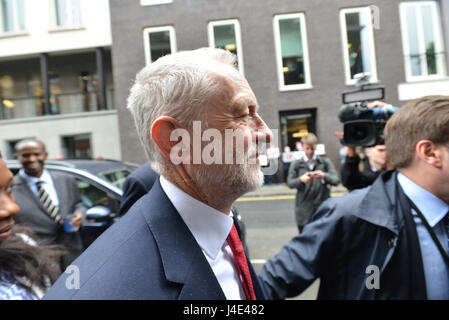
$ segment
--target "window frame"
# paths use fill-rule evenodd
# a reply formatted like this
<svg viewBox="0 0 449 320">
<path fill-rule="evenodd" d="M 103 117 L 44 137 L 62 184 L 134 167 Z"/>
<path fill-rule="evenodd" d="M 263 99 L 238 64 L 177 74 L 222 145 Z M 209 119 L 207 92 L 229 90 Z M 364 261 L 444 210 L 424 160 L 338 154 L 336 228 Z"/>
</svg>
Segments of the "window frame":
<svg viewBox="0 0 449 320">
<path fill-rule="evenodd" d="M 13 30 L 11 31 L 7 31 L 3 30 L 3 8 L 4 7 L 0 6 L 0 36 L 6 36 L 19 34 L 23 34 L 27 33 L 26 18 L 26 10 L 25 1 L 23 1 L 23 16 L 24 28 L 20 30 L 20 10 L 18 9 L 18 5 L 17 1 L 12 1 L 13 7 Z"/>
<path fill-rule="evenodd" d="M 425 49 L 422 57 L 420 57 L 421 63 L 421 69 L 422 75 L 414 76 L 412 73 L 410 54 L 408 27 L 406 13 L 407 8 L 414 7 L 417 11 L 417 22 L 416 26 L 418 30 L 418 44 L 420 55 L 424 45 L 424 38 L 422 25 L 422 7 L 425 6 L 430 5 L 431 7 L 433 27 L 435 39 L 435 52 L 445 53 L 445 50 L 443 42 L 443 32 L 440 14 L 440 8 L 438 3 L 434 1 L 417 1 L 413 2 L 400 2 L 399 7 L 402 45 L 403 49 L 405 74 L 406 82 L 426 81 L 447 78 L 446 69 L 445 56 L 444 54 L 436 58 L 437 62 L 437 74 L 431 75 L 428 74 L 428 67 L 425 54 Z"/>
<path fill-rule="evenodd" d="M 168 4 L 173 3 L 173 0 L 140 0 L 140 5 L 143 6 L 148 6 L 164 4 Z"/>
<path fill-rule="evenodd" d="M 144 48 L 145 56 L 145 63 L 147 66 L 151 64 L 151 46 L 149 36 L 149 34 L 154 32 L 169 31 L 170 39 L 170 45 L 171 51 L 170 53 L 172 54 L 177 52 L 176 39 L 176 35 L 174 26 L 170 25 L 165 25 L 167 26 L 148 27 L 144 28 L 143 31 Z"/>
<path fill-rule="evenodd" d="M 297 12 L 299 13 L 280 14 L 276 14 L 273 18 L 274 42 L 275 46 L 276 66 L 278 78 L 278 87 L 279 91 L 289 91 L 310 89 L 313 87 L 312 84 L 309 53 L 307 32 L 306 25 L 306 18 L 304 12 Z M 282 59 L 281 38 L 279 24 L 280 20 L 292 19 L 294 18 L 298 18 L 300 22 L 301 33 L 301 37 L 303 52 L 305 83 L 299 84 L 286 85 L 284 81 L 283 66 Z"/>
<path fill-rule="evenodd" d="M 346 20 L 346 14 L 367 11 L 371 15 L 371 9 L 368 5 L 367 7 L 361 7 L 347 8 L 341 9 L 339 14 L 340 18 L 340 27 L 342 38 L 343 61 L 344 65 L 345 73 L 345 85 L 354 85 L 358 82 L 356 80 L 351 78 L 351 73 L 349 60 L 348 47 L 348 42 Z M 369 83 L 375 83 L 379 82 L 377 66 L 376 49 L 374 34 L 374 30 L 373 23 L 372 19 L 369 19 L 369 23 L 370 31 L 368 34 L 370 43 L 369 55 L 372 68 Z"/>
<path fill-rule="evenodd" d="M 237 48 L 236 49 L 237 54 L 238 68 L 240 72 L 244 75 L 244 70 L 243 53 L 241 37 L 241 30 L 240 23 L 238 19 L 226 19 L 224 20 L 220 20 L 210 21 L 207 26 L 209 47 L 215 48 L 215 38 L 214 27 L 216 26 L 233 25 L 235 34 Z"/>
<path fill-rule="evenodd" d="M 50 27 L 50 31 L 55 31 L 74 30 L 83 29 L 84 27 L 83 16 L 82 11 L 83 13 L 83 1 L 79 0 L 79 4 L 80 24 L 73 24 L 73 15 L 68 13 L 70 24 L 64 25 L 57 25 L 57 11 L 56 0 L 50 0 L 50 14 L 51 20 Z M 73 4 L 72 0 L 66 0 L 68 5 L 67 6 L 67 11 L 71 14 Z"/>
</svg>

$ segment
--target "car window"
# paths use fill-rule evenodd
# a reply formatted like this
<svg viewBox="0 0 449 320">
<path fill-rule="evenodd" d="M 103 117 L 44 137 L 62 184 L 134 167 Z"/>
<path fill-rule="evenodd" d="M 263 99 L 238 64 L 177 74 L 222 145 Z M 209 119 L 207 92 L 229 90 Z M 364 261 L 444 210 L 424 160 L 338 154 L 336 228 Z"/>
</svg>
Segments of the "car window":
<svg viewBox="0 0 449 320">
<path fill-rule="evenodd" d="M 81 178 L 76 178 L 77 185 L 79 190 L 82 201 L 85 207 L 90 208 L 96 206 L 106 206 L 112 210 L 116 210 L 116 200 L 112 199 L 108 194 L 108 193 L 93 185 L 89 182 L 85 180 L 79 179 Z"/>
<path fill-rule="evenodd" d="M 96 175 L 100 178 L 109 182 L 115 186 L 116 187 L 122 190 L 123 189 L 123 185 L 126 178 L 132 171 L 132 169 L 118 169 L 120 170 L 106 171 L 97 173 Z"/>
</svg>

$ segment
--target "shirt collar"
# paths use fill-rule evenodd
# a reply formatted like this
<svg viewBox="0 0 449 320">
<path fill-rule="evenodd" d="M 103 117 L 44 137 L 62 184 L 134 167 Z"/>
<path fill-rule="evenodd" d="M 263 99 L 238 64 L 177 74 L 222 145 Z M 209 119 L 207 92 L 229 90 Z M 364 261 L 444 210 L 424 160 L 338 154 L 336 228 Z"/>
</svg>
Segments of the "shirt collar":
<svg viewBox="0 0 449 320">
<path fill-rule="evenodd" d="M 449 210 L 449 205 L 440 199 L 430 192 L 421 187 L 412 181 L 403 174 L 399 172 L 398 175 L 398 180 L 404 192 L 414 203 L 422 213 L 425 218 L 429 224 L 432 228 L 440 222 L 445 216 Z"/>
<path fill-rule="evenodd" d="M 233 224 L 232 213 L 227 216 L 221 212 L 192 197 L 180 189 L 161 175 L 160 180 L 161 185 L 165 193 L 184 221 L 199 245 L 206 254 L 214 260 L 220 251 L 228 236 Z"/>
<path fill-rule="evenodd" d="M 304 154 L 303 158 L 305 162 L 309 162 L 309 161 L 308 157 Z M 312 163 L 312 161 L 315 162 L 317 157 L 316 154 L 314 154 L 311 160 Z"/>
<path fill-rule="evenodd" d="M 51 181 L 51 177 L 48 171 L 49 170 L 44 169 L 42 174 L 39 178 L 31 176 L 25 173 L 24 169 L 23 168 L 19 170 L 19 174 L 24 178 L 28 185 L 35 185 L 38 181 L 42 181 L 47 183 Z"/>
</svg>

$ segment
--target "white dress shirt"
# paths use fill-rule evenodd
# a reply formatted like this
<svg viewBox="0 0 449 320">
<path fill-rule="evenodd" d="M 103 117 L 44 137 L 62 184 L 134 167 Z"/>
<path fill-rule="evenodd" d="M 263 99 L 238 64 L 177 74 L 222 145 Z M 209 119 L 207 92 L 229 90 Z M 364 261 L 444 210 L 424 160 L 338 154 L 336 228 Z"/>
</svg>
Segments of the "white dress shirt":
<svg viewBox="0 0 449 320">
<path fill-rule="evenodd" d="M 53 180 L 51 176 L 45 168 L 40 178 L 35 177 L 27 175 L 23 169 L 18 172 L 24 179 L 29 187 L 39 200 L 39 193 L 36 184 L 39 181 L 43 181 L 42 188 L 47 192 L 53 203 L 57 207 L 59 207 L 59 201 L 55 186 L 54 185 Z"/>
<path fill-rule="evenodd" d="M 227 215 L 197 200 L 186 193 L 173 184 L 161 175 L 160 180 L 162 188 L 171 202 L 178 212 L 197 242 L 217 279 L 225 295 L 228 300 L 242 300 L 246 299 L 240 280 L 239 274 L 235 266 L 233 253 L 226 240 L 233 225 L 232 212 Z"/>
<path fill-rule="evenodd" d="M 449 299 L 449 269 L 431 236 L 416 212 L 412 208 L 412 212 L 416 226 L 419 240 L 423 263 L 427 292 L 427 298 L 431 300 Z M 428 191 L 416 184 L 400 172 L 397 178 L 404 192 L 414 203 L 435 233 L 441 244 L 446 251 L 448 250 L 447 238 L 448 236 L 445 227 L 443 219 L 449 210 L 449 205 Z"/>
<path fill-rule="evenodd" d="M 314 166 L 315 166 L 316 158 L 316 154 L 314 154 L 312 158 L 312 159 L 309 160 L 307 156 L 305 155 L 304 154 L 303 159 L 307 164 L 309 168 L 309 170 L 313 170 Z"/>
</svg>

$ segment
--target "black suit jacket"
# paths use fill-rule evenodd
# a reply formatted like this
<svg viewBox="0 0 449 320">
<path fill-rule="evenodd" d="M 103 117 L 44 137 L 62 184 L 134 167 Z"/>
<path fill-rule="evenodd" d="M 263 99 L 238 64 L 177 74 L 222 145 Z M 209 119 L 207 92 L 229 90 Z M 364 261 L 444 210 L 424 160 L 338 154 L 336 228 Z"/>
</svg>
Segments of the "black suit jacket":
<svg viewBox="0 0 449 320">
<path fill-rule="evenodd" d="M 66 280 L 71 281 L 72 274 L 63 274 L 45 296 L 45 299 L 164 299 L 169 300 L 226 299 L 224 294 L 210 266 L 195 239 L 176 210 L 171 203 L 157 180 L 151 190 L 134 204 L 122 219 L 107 230 L 73 263 L 79 269 L 80 289 L 67 289 Z M 264 294 L 252 267 L 248 260 L 257 298 L 263 300 Z"/>
<path fill-rule="evenodd" d="M 131 173 L 126 179 L 123 185 L 123 193 L 122 197 L 119 211 L 120 215 L 124 215 L 129 209 L 138 199 L 149 191 L 152 187 L 154 183 L 159 176 L 151 167 L 148 162 Z"/>
</svg>

